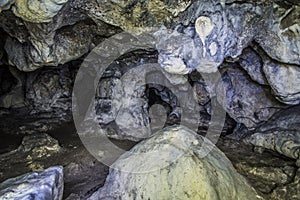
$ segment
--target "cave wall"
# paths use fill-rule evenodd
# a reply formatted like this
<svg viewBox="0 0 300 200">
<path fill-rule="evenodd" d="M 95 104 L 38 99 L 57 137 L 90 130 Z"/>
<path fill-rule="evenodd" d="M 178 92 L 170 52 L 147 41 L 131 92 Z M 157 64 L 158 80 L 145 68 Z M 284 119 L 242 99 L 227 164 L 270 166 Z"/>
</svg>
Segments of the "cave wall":
<svg viewBox="0 0 300 200">
<path fill-rule="evenodd" d="M 16 116 L 26 111 L 33 118 L 47 118 L 59 123 L 71 120 L 72 90 L 77 71 L 87 54 L 104 40 L 124 31 L 129 31 L 136 34 L 154 27 L 159 28 L 152 35 L 161 37 L 154 50 L 151 54 L 146 50 L 129 54 L 113 63 L 99 82 L 99 89 L 96 96 L 97 102 L 97 112 L 99 123 L 109 127 L 115 120 L 122 124 L 122 114 L 131 113 L 136 126 L 149 124 L 147 106 L 149 98 L 147 94 L 150 90 L 143 89 L 139 96 L 145 99 L 144 105 L 136 106 L 117 115 L 110 99 L 111 93 L 116 89 L 114 83 L 129 69 L 146 62 L 158 62 L 172 84 L 181 84 L 180 76 L 187 76 L 193 88 L 194 97 L 200 106 L 202 129 L 209 123 L 211 112 L 211 104 L 208 93 L 212 91 L 221 93 L 218 84 L 210 85 L 204 82 L 198 73 L 213 73 L 220 71 L 226 90 L 224 98 L 227 102 L 223 107 L 227 114 L 226 127 L 231 130 L 237 125 L 233 135 L 237 139 L 256 132 L 269 132 L 260 130 L 274 115 L 287 109 L 299 110 L 300 97 L 300 16 L 300 5 L 298 1 L 279 1 L 273 0 L 252 2 L 244 0 L 202 0 L 195 1 L 185 0 L 167 1 L 163 0 L 129 1 L 109 1 L 77 0 L 51 1 L 8 0 L 0 2 L 0 42 L 1 46 L 0 51 L 1 64 L 0 77 L 1 84 L 0 99 L 1 115 L 6 116 L 12 113 Z M 176 99 L 166 90 L 153 85 L 153 90 L 162 104 L 169 105 L 168 120 L 174 124 L 180 113 L 176 108 Z M 111 137 L 131 139 L 109 128 Z M 34 125 L 36 131 L 43 129 L 42 121 Z M 292 141 L 298 145 L 299 139 L 288 136 L 288 141 Z M 298 154 L 294 148 L 291 158 L 298 158 Z M 259 145 L 252 137 L 251 143 Z M 22 132 L 21 126 L 14 131 Z M 298 131 L 298 126 L 291 131 Z M 289 131 L 284 126 L 282 131 Z M 8 126 L 5 122 L 0 126 Z M 277 143 L 282 146 L 282 141 Z M 165 43 L 171 44 L 165 47 Z"/>
</svg>

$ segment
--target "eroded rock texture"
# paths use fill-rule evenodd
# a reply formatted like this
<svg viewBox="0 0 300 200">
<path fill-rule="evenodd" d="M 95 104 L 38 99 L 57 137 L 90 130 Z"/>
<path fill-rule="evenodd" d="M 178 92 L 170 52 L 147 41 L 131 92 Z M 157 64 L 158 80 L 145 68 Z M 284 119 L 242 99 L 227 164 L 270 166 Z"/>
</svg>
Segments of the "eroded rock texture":
<svg viewBox="0 0 300 200">
<path fill-rule="evenodd" d="M 73 80 L 66 68 L 69 62 L 80 58 L 105 39 L 123 30 L 138 33 L 148 30 L 152 27 L 157 27 L 150 32 L 157 41 L 155 47 L 158 52 L 158 62 L 164 70 L 166 76 L 172 84 L 179 85 L 188 82 L 183 77 L 195 70 L 201 73 L 210 73 L 218 71 L 224 62 L 236 62 L 245 70 L 247 74 L 230 65 L 225 82 L 227 93 L 227 106 L 223 107 L 233 119 L 251 129 L 270 118 L 274 113 L 285 107 L 275 100 L 274 97 L 283 104 L 292 105 L 298 104 L 300 96 L 299 79 L 299 4 L 293 4 L 289 1 L 258 1 L 254 3 L 239 1 L 220 1 L 216 0 L 194 1 L 177 1 L 149 0 L 141 2 L 129 1 L 107 1 L 99 3 L 93 0 L 47 1 L 17 1 L 3 1 L 1 5 L 0 23 L 4 38 L 0 40 L 4 47 L 4 56 L 3 60 L 5 64 L 17 67 L 19 71 L 34 71 L 40 68 L 45 67 L 41 72 L 32 72 L 25 78 L 15 70 L 9 70 L 18 82 L 10 91 L 4 92 L 0 99 L 0 106 L 6 108 L 13 108 L 31 105 L 37 114 L 38 110 L 49 111 L 58 108 L 64 111 L 70 110 L 70 99 Z M 97 107 L 102 110 L 99 119 L 104 125 L 116 120 L 120 125 L 124 124 L 124 117 L 134 113 L 124 110 L 117 116 L 115 111 L 109 108 L 114 106 L 110 100 L 102 98 L 98 103 Z M 139 111 L 145 113 L 138 117 L 147 126 L 147 106 L 144 101 L 145 108 Z M 100 87 L 113 83 L 116 79 L 110 77 L 100 83 Z M 202 86 L 195 84 L 195 90 L 200 91 Z M 206 90 L 215 93 L 214 86 Z M 60 66 L 59 71 L 48 67 Z M 123 92 L 121 96 L 125 98 L 127 94 Z M 205 109 L 209 114 L 209 105 Z M 267 90 L 270 86 L 272 92 Z"/>
<path fill-rule="evenodd" d="M 172 126 L 172 127 L 164 129 L 151 138 L 137 145 L 131 150 L 123 155 L 114 163 L 103 188 L 98 191 L 89 198 L 90 200 L 97 199 L 122 199 L 126 200 L 135 199 L 215 199 L 261 199 L 249 185 L 243 177 L 237 173 L 225 155 L 207 140 L 186 128 L 178 126 Z M 210 154 L 204 157 L 205 153 L 211 150 Z"/>
<path fill-rule="evenodd" d="M 34 134 L 49 131 L 54 124 L 60 124 L 71 120 L 71 102 L 73 85 L 78 68 L 89 52 L 105 40 L 123 31 L 128 31 L 133 34 L 127 42 L 132 42 L 139 33 L 147 32 L 153 37 L 151 49 L 141 49 L 135 52 L 130 52 L 112 63 L 100 79 L 95 94 L 96 120 L 103 128 L 108 136 L 115 139 L 139 141 L 149 137 L 149 128 L 159 129 L 171 124 L 179 124 L 183 121 L 198 125 L 198 133 L 205 134 L 210 124 L 213 113 L 212 104 L 216 99 L 227 113 L 227 117 L 223 134 L 231 133 L 236 124 L 235 137 L 255 146 L 259 153 L 265 148 L 295 160 L 299 158 L 299 148 L 300 58 L 300 1 L 259 0 L 254 2 L 243 0 L 177 0 L 173 1 L 161 0 L 128 1 L 118 0 L 99 1 L 95 0 L 2 0 L 0 4 L 0 102 L 1 130 L 11 134 Z M 217 149 L 205 159 L 200 159 L 197 154 L 199 146 L 193 145 L 190 153 L 186 149 L 190 141 L 203 142 L 202 138 L 182 129 L 174 133 L 170 129 L 165 139 L 157 135 L 135 147 L 131 152 L 147 151 L 153 148 L 168 150 L 168 156 L 177 156 L 177 153 L 186 153 L 174 164 L 153 174 L 172 179 L 174 187 L 167 183 L 160 189 L 153 183 L 162 181 L 149 174 L 148 181 L 153 187 L 145 187 L 141 190 L 132 182 L 140 183 L 136 174 L 127 174 L 117 170 L 112 170 L 102 194 L 96 193 L 96 198 L 104 194 L 115 197 L 123 196 L 122 192 L 133 195 L 127 199 L 136 197 L 141 199 L 161 195 L 185 196 L 198 199 L 206 195 L 211 199 L 228 196 L 243 199 L 254 197 L 255 193 L 234 170 L 226 159 Z M 267 193 L 271 199 L 296 199 L 299 194 L 299 170 L 284 166 L 277 166 L 270 168 L 263 166 L 253 167 L 240 163 L 237 167 L 253 180 L 261 179 L 257 187 L 265 187 L 259 191 Z M 172 85 L 169 89 L 158 84 L 140 85 L 134 81 L 140 80 L 142 72 L 138 66 L 148 63 L 158 63 L 163 71 L 164 80 Z M 157 163 L 150 158 L 143 157 L 137 158 L 125 153 L 114 166 L 119 167 L 124 163 L 128 169 L 142 170 Z M 33 147 L 28 152 L 37 157 L 60 150 L 56 140 L 52 140 L 41 134 L 39 146 L 49 146 L 50 150 L 41 147 Z M 127 39 L 117 38 L 106 46 L 104 58 L 109 58 L 110 54 L 120 51 L 115 42 Z M 205 80 L 203 75 L 220 73 L 223 81 Z M 122 77 L 130 70 L 136 76 L 121 82 Z M 182 107 L 189 111 L 196 111 L 199 116 L 183 115 Z M 186 151 L 171 145 L 178 135 L 176 143 Z M 85 92 L 78 94 L 78 99 L 86 99 Z M 31 143 L 30 137 L 25 137 L 22 143 Z M 236 194 L 226 193 L 232 191 L 233 185 L 237 190 Z M 190 92 L 190 96 L 182 97 L 183 92 Z M 221 163 L 228 168 L 220 170 Z M 142 166 L 133 165 L 138 160 Z M 201 187 L 193 188 L 195 184 L 201 184 Z M 113 193 L 113 189 L 118 189 L 120 193 Z M 217 185 L 217 189 L 213 192 L 212 186 Z M 189 105 L 194 100 L 197 106 Z M 180 131 L 187 133 L 184 138 Z M 173 86 L 178 88 L 171 93 Z M 185 101 L 187 108 L 180 103 Z M 226 95 L 221 95 L 224 88 Z M 192 178 L 193 182 L 184 181 Z M 162 140 L 168 143 L 162 145 Z M 167 170 L 173 172 L 168 175 Z M 162 157 L 161 164 L 165 162 Z M 182 190 L 177 190 L 179 185 Z"/>
<path fill-rule="evenodd" d="M 156 52 L 146 51 L 135 51 L 126 55 L 122 58 L 111 64 L 105 72 L 99 82 L 96 95 L 96 113 L 98 122 L 106 128 L 110 137 L 118 139 L 127 139 L 135 141 L 140 141 L 141 139 L 149 137 L 150 132 L 149 128 L 150 128 L 148 105 L 148 99 L 146 95 L 146 85 L 141 85 L 139 81 L 144 81 L 145 78 L 142 74 L 139 78 L 138 76 L 143 73 L 143 69 L 136 69 L 141 65 L 148 63 L 155 63 L 157 60 L 157 56 Z"/>
<path fill-rule="evenodd" d="M 256 129 L 254 134 L 245 139 L 246 142 L 257 146 L 273 150 L 278 152 L 288 157 L 295 159 L 300 159 L 300 134 L 299 132 L 300 110 L 299 106 L 295 106 L 290 108 L 283 111 L 277 113 L 267 122 L 263 124 Z"/>
<path fill-rule="evenodd" d="M 280 101 L 287 104 L 296 105 L 300 103 L 299 99 L 300 93 L 299 94 L 300 88 L 300 82 L 299 84 L 300 78 L 300 70 L 299 66 L 284 64 L 280 64 L 276 62 L 269 60 L 265 62 L 263 67 L 264 73 L 271 87 L 276 98 Z"/>
<path fill-rule="evenodd" d="M 284 186 L 281 186 L 277 189 L 272 192 L 271 198 L 275 200 L 284 199 L 291 199 L 293 200 L 299 198 L 300 192 L 299 193 L 300 185 L 300 173 L 298 168 L 298 172 L 297 170 L 294 180 L 289 184 Z"/>
<path fill-rule="evenodd" d="M 72 91 L 72 86 L 73 80 L 72 73 L 69 68 L 65 66 L 66 67 L 55 69 L 51 69 L 51 68 L 43 70 L 36 71 L 32 73 L 28 74 L 26 84 L 26 99 L 34 106 L 34 110 L 38 110 L 44 112 L 50 111 L 54 109 L 65 111 L 69 110 L 71 106 L 71 102 L 70 99 Z"/>
<path fill-rule="evenodd" d="M 0 199 L 50 199 L 61 200 L 63 192 L 63 176 L 62 167 L 52 167 L 43 171 L 30 173 L 20 176 L 15 178 L 9 179 L 0 184 Z"/>
<path fill-rule="evenodd" d="M 272 115 L 284 107 L 284 105 L 280 104 L 275 98 L 270 95 L 270 90 L 252 81 L 247 74 L 240 69 L 239 66 L 233 66 L 229 67 L 222 68 L 222 80 L 225 86 L 226 90 L 226 97 L 218 96 L 220 98 L 226 98 L 227 103 L 225 108 L 229 115 L 239 123 L 243 123 L 246 127 L 251 128 L 256 127 L 259 123 L 264 122 L 270 119 Z"/>
</svg>

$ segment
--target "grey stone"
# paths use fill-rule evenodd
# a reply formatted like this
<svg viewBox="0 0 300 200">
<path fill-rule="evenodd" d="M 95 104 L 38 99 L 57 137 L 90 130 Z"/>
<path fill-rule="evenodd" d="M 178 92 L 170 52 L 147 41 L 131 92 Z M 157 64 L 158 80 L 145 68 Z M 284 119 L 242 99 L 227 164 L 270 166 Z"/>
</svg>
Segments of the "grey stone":
<svg viewBox="0 0 300 200">
<path fill-rule="evenodd" d="M 37 133 L 39 134 L 28 135 L 30 136 L 25 136 L 22 141 L 22 142 L 17 151 L 26 152 L 30 152 L 30 155 L 31 159 L 37 159 L 43 157 L 50 157 L 50 155 L 58 153 L 62 151 L 62 149 L 59 144 L 57 140 L 44 133 Z"/>
<path fill-rule="evenodd" d="M 89 200 L 98 199 L 120 199 L 124 200 L 135 199 L 235 199 L 262 199 L 240 174 L 236 172 L 231 163 L 222 152 L 206 139 L 184 127 L 173 126 L 160 131 L 152 137 L 137 145 L 128 152 L 122 155 L 112 166 L 104 186 L 91 196 Z M 210 151 L 209 154 L 204 153 Z"/>
<path fill-rule="evenodd" d="M 27 28 L 26 28 L 22 19 L 15 16 L 12 11 L 8 10 L 6 11 L 2 11 L 0 16 L 1 26 L 1 27 L 5 33 L 6 33 L 11 37 L 16 39 L 20 42 L 22 43 L 26 42 L 29 36 L 29 34 Z M 6 39 L 3 41 L 5 45 L 5 42 L 10 38 L 6 38 L 4 34 L 2 39 Z"/>
<path fill-rule="evenodd" d="M 265 123 L 259 126 L 251 136 L 247 137 L 244 141 L 253 145 L 263 147 L 277 152 L 291 158 L 300 160 L 300 139 L 299 124 L 300 116 L 299 112 L 300 106 L 295 106 L 282 111 L 277 113 Z"/>
<path fill-rule="evenodd" d="M 52 66 L 56 66 L 60 64 L 64 64 L 69 61 L 74 60 L 80 57 L 84 54 L 88 52 L 92 43 L 92 34 L 95 26 L 89 24 L 81 23 L 76 24 L 71 27 L 65 28 L 59 31 L 51 30 L 52 26 L 49 24 L 49 30 L 40 24 L 25 23 L 26 28 L 30 30 L 30 43 L 25 43 L 23 44 L 18 41 L 14 39 L 9 39 L 6 41 L 5 48 L 6 52 L 9 52 L 9 62 L 17 67 L 23 71 L 33 71 L 45 65 Z M 76 32 L 76 35 L 71 33 Z"/>
<path fill-rule="evenodd" d="M 245 175 L 246 173 L 248 178 L 256 179 L 260 181 L 270 185 L 271 183 L 274 187 L 276 184 L 280 184 L 282 185 L 288 183 L 290 180 L 290 176 L 283 171 L 284 168 L 280 167 L 260 166 L 250 166 L 244 163 L 239 163 L 234 166 Z M 295 169 L 291 167 L 292 171 Z"/>
<path fill-rule="evenodd" d="M 117 111 L 115 121 L 119 128 L 123 137 L 136 141 L 146 138 L 150 136 L 150 131 L 148 113 L 148 103 L 145 97 L 145 86 L 139 84 L 141 80 L 142 82 L 145 77 L 141 77 L 137 78 L 137 74 L 143 74 L 139 70 L 141 69 L 134 69 L 126 74 L 116 85 L 113 91 L 113 100 L 112 104 L 114 109 Z"/>
<path fill-rule="evenodd" d="M 265 199 L 273 199 L 271 196 L 272 192 L 283 186 L 287 186 L 294 181 L 297 169 L 293 160 L 278 155 L 273 152 L 266 150 L 261 153 L 253 152 L 253 145 L 248 145 L 241 141 L 234 140 L 226 138 L 220 138 L 217 145 L 225 154 L 230 160 L 239 173 L 240 173 L 249 180 L 250 184 L 264 195 Z M 290 190 L 293 191 L 298 188 L 291 185 Z M 290 198 L 279 197 L 283 200 Z"/>
<path fill-rule="evenodd" d="M 140 27 L 151 27 L 164 24 L 171 24 L 174 18 L 184 11 L 189 7 L 192 1 L 177 0 L 173 1 L 148 0 L 140 2 L 136 2 L 133 0 L 126 1 L 122 0 L 111 0 L 103 2 L 100 6 L 96 1 L 91 1 L 88 0 L 84 1 L 79 1 L 76 5 L 86 12 L 87 12 L 89 16 L 96 21 L 103 21 L 109 24 L 120 27 L 124 30 L 134 30 L 138 31 Z M 108 9 L 102 9 L 103 7 Z"/>
<path fill-rule="evenodd" d="M 268 83 L 264 74 L 263 67 L 263 61 L 259 54 L 256 52 L 251 48 L 247 48 L 243 50 L 243 54 L 240 56 L 239 57 L 239 64 L 243 69 L 247 71 L 247 72 L 251 78 L 253 80 L 260 84 L 264 85 L 268 85 Z"/>
<path fill-rule="evenodd" d="M 112 138 L 124 140 L 124 139 L 138 141 L 148 137 L 150 133 L 148 106 L 148 100 L 146 97 L 146 85 L 141 85 L 140 81 L 144 82 L 145 78 L 143 69 L 138 67 L 146 63 L 155 62 L 157 56 L 156 53 L 143 51 L 144 52 L 135 51 L 135 52 L 124 55 L 124 57 L 111 64 L 103 74 L 102 78 L 100 80 L 97 88 L 95 102 L 96 100 L 96 121 L 108 129 L 107 131 L 107 135 Z"/>
<path fill-rule="evenodd" d="M 296 105 L 300 103 L 300 66 L 284 64 L 281 64 L 275 61 L 269 60 L 265 60 L 264 63 L 263 70 L 268 82 L 271 87 L 275 97 L 280 101 L 286 104 L 291 105 Z"/>
<path fill-rule="evenodd" d="M 269 18 L 266 18 L 268 21 L 265 27 L 261 27 L 263 30 L 259 31 L 255 39 L 263 48 L 269 56 L 278 61 L 289 64 L 300 64 L 299 55 L 300 57 L 300 48 L 299 31 L 300 25 L 299 16 L 300 6 L 296 5 L 292 5 L 282 6 L 282 4 L 273 2 L 270 6 L 273 11 Z"/>
<path fill-rule="evenodd" d="M 218 99 L 222 98 L 226 98 L 227 102 L 226 108 L 225 109 L 230 116 L 236 121 L 243 124 L 248 128 L 253 129 L 259 124 L 263 122 L 267 121 L 271 118 L 273 114 L 285 107 L 273 97 L 269 94 L 270 92 L 257 83 L 253 82 L 247 75 L 247 74 L 240 69 L 239 70 L 239 66 L 234 66 L 230 67 L 227 67 L 222 70 L 223 83 L 226 89 L 226 97 L 218 95 Z M 222 93 L 218 92 L 219 88 L 217 88 L 217 93 L 220 94 Z"/>
<path fill-rule="evenodd" d="M 216 71 L 218 66 L 228 57 L 237 58 L 252 40 L 256 40 L 271 57 L 285 63 L 298 64 L 299 53 L 297 29 L 300 25 L 296 15 L 300 7 L 295 5 L 287 7 L 272 1 L 251 3 L 246 1 L 233 2 L 212 0 L 198 1 L 171 1 L 147 0 L 142 2 L 113 0 L 102 2 L 101 7 L 96 1 L 86 0 L 65 1 L 67 0 L 42 2 L 34 1 L 25 1 L 17 0 L 13 8 L 15 14 L 24 20 L 8 17 L 19 21 L 17 26 L 11 19 L 11 27 L 6 26 L 4 30 L 24 44 L 19 44 L 8 42 L 6 51 L 20 52 L 10 59 L 11 63 L 26 71 L 36 69 L 44 65 L 56 66 L 83 55 L 90 49 L 92 37 L 98 34 L 105 36 L 116 33 L 116 29 L 120 28 L 137 32 L 145 30 L 149 27 L 156 27 L 162 25 L 169 26 L 181 23 L 187 27 L 183 31 L 190 40 L 185 44 L 186 38 L 182 38 L 174 44 L 174 51 L 179 47 L 184 53 L 173 52 L 167 58 L 162 52 L 161 57 L 165 64 L 165 68 L 171 72 L 186 73 L 191 69 L 195 68 L 202 72 L 209 72 Z M 94 25 L 85 26 L 79 23 L 87 24 L 87 18 Z M 177 64 L 177 68 L 167 66 L 173 63 Z M 31 50 L 20 53 L 22 48 Z M 70 35 L 69 31 L 75 31 L 78 33 Z M 31 37 L 24 37 L 27 33 Z M 282 51 L 280 46 L 285 46 Z"/>
<path fill-rule="evenodd" d="M 44 199 L 55 200 L 61 200 L 63 193 L 63 171 L 62 167 L 51 167 L 43 171 L 29 173 L 15 178 L 9 179 L 0 184 L 0 199 L 2 200 L 9 199 L 13 199 L 18 200 L 25 199 L 46 200 Z"/>
<path fill-rule="evenodd" d="M 73 81 L 71 77 L 71 73 L 68 67 L 61 67 L 56 69 L 46 68 L 39 71 L 31 72 L 33 73 L 28 74 L 27 78 L 26 87 L 26 98 L 34 108 L 33 112 L 43 112 L 47 111 L 48 112 L 54 109 L 59 109 L 63 111 L 67 111 L 71 109 L 71 95 L 72 83 Z"/>
<path fill-rule="evenodd" d="M 80 196 L 76 194 L 72 194 L 74 193 L 70 194 L 66 199 L 67 200 L 80 200 Z"/>
</svg>

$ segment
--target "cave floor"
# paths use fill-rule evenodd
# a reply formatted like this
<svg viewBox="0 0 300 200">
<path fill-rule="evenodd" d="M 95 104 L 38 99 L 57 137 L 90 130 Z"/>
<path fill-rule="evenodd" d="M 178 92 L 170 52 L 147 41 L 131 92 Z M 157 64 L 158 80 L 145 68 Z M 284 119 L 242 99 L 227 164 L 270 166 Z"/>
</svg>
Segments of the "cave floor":
<svg viewBox="0 0 300 200">
<path fill-rule="evenodd" d="M 24 152 L 24 148 L 20 148 L 22 139 L 21 135 L 0 134 L 0 149 L 2 149 L 0 153 L 0 182 L 12 177 L 33 171 L 47 168 L 51 166 L 59 165 L 64 166 L 64 199 L 70 195 L 74 195 L 80 199 L 85 199 L 104 184 L 105 179 L 108 173 L 108 167 L 96 160 L 85 148 L 81 142 L 73 123 L 66 123 L 58 128 L 52 129 L 46 133 L 58 141 L 60 147 L 58 151 L 51 151 L 57 147 L 51 143 L 49 147 L 40 149 L 36 151 L 33 149 Z M 295 161 L 281 156 L 273 152 L 267 151 L 253 150 L 252 146 L 246 145 L 237 141 L 225 138 L 220 138 L 217 145 L 226 155 L 231 161 L 238 172 L 245 176 L 255 189 L 263 196 L 267 198 L 276 188 L 285 186 L 291 183 L 295 177 L 296 171 Z M 124 149 L 128 150 L 135 144 L 127 141 L 117 141 L 118 145 Z"/>
</svg>

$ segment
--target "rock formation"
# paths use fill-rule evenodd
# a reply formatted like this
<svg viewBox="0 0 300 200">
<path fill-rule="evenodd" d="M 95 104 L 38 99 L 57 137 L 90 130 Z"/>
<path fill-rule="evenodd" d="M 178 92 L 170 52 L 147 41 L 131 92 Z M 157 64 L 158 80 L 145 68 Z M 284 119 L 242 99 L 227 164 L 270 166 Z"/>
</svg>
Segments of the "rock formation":
<svg viewBox="0 0 300 200">
<path fill-rule="evenodd" d="M 235 166 L 254 182 L 255 187 L 272 199 L 292 199 L 299 195 L 299 185 L 300 147 L 299 123 L 300 83 L 300 0 L 258 0 L 254 2 L 243 0 L 145 0 L 141 1 L 131 0 L 43 0 L 1 0 L 0 5 L 0 144 L 4 145 L 0 152 L 12 150 L 11 154 L 5 154 L 3 162 L 10 161 L 9 157 L 18 158 L 17 151 L 38 158 L 63 152 L 58 142 L 46 134 L 64 124 L 79 118 L 89 119 L 79 124 L 87 128 L 84 134 L 94 134 L 91 124 L 95 123 L 96 131 L 100 128 L 110 141 L 142 142 L 131 151 L 151 150 L 149 144 L 159 144 L 157 148 L 168 148 L 159 143 L 163 139 L 156 135 L 152 136 L 155 131 L 171 125 L 185 125 L 202 135 L 209 137 L 208 131 L 212 131 L 216 143 L 219 136 L 239 140 L 245 145 L 252 145 L 257 153 L 272 152 L 272 156 L 279 157 L 296 166 L 272 166 L 273 175 L 267 165 L 263 167 L 239 162 Z M 198 145 L 192 145 L 192 151 L 179 159 L 175 164 L 153 174 L 166 177 L 166 169 L 175 171 L 172 179 L 182 190 L 176 190 L 166 183 L 165 188 L 143 188 L 143 198 L 151 197 L 167 191 L 176 195 L 195 195 L 192 183 L 204 185 L 208 190 L 207 197 L 214 198 L 231 195 L 241 198 L 248 193 L 255 193 L 233 169 L 228 160 L 217 149 L 205 159 L 197 157 Z M 132 195 L 140 195 L 129 190 L 136 190 L 133 180 L 139 181 L 139 175 L 126 173 L 112 169 L 106 184 L 100 191 L 105 194 L 119 197 L 122 193 L 113 193 L 113 188 Z M 176 180 L 176 175 L 184 180 L 191 175 L 189 171 L 178 175 L 176 170 L 188 170 L 182 165 L 185 161 L 202 182 L 196 181 L 184 185 Z M 185 129 L 178 129 L 188 134 L 185 141 L 181 132 L 177 135 L 183 148 L 190 147 L 187 142 L 194 139 L 201 143 L 204 138 L 196 136 Z M 125 153 L 114 166 L 138 167 L 124 161 L 132 159 L 130 153 Z M 218 185 L 214 195 L 211 187 L 222 177 L 224 185 Z M 225 189 L 229 186 L 238 189 L 235 194 L 226 193 Z M 16 139 L 13 145 L 5 144 L 8 136 Z M 228 167 L 221 173 L 218 166 L 220 161 Z M 174 150 L 174 157 L 181 149 L 169 146 L 169 151 Z M 90 192 L 85 193 L 85 198 L 98 187 L 94 186 Z M 22 140 L 25 147 L 16 149 Z M 100 80 L 93 80 L 101 71 Z M 149 175 L 149 182 L 158 180 Z M 177 193 L 186 188 L 187 194 Z M 246 193 L 240 192 L 239 187 L 245 188 Z M 89 84 L 84 85 L 81 81 L 87 79 Z M 107 67 L 103 72 L 98 68 L 103 66 Z M 157 66 L 159 73 L 151 72 Z M 211 165 L 200 170 L 196 167 Z M 143 84 L 150 79 L 155 80 L 148 84 Z M 167 139 L 168 143 L 173 144 L 171 138 Z M 82 198 L 77 193 L 71 196 Z M 86 69 L 82 75 L 79 69 Z M 211 169 L 216 169 L 217 177 Z M 114 180 L 126 185 L 118 185 Z M 221 156 L 221 161 L 214 159 Z M 141 162 L 152 162 L 146 159 Z M 88 108 L 95 112 L 87 112 Z M 78 106 L 82 101 L 84 106 Z M 90 102 L 96 102 L 91 107 Z M 28 168 L 43 168 L 34 166 Z M 119 55 L 115 59 L 112 55 Z M 167 132 L 168 137 L 173 135 Z"/>
<path fill-rule="evenodd" d="M 52 167 L 43 171 L 30 173 L 20 176 L 15 178 L 9 179 L 0 184 L 0 199 L 46 199 L 61 200 L 63 193 L 63 176 L 62 167 Z"/>
<path fill-rule="evenodd" d="M 250 187 L 245 179 L 237 173 L 225 155 L 207 140 L 186 128 L 178 126 L 173 126 L 162 130 L 149 139 L 144 141 L 137 145 L 131 150 L 122 156 L 113 164 L 104 186 L 89 198 L 90 200 L 99 199 L 122 199 L 126 200 L 135 199 L 220 199 L 261 199 L 255 191 Z M 207 151 L 212 151 L 206 156 Z"/>
</svg>

